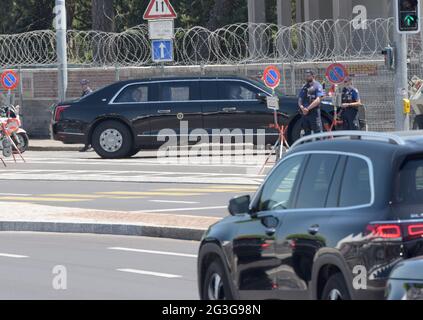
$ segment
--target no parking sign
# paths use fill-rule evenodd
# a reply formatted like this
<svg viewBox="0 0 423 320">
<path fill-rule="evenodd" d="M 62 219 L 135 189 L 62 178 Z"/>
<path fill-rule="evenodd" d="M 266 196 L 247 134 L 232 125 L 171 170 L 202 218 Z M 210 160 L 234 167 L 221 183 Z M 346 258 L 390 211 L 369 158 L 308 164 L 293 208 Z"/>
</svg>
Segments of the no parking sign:
<svg viewBox="0 0 423 320">
<path fill-rule="evenodd" d="M 348 77 L 348 72 L 344 65 L 338 63 L 334 63 L 329 66 L 326 71 L 326 77 L 332 84 L 337 85 L 343 83 L 346 78 Z"/>
<path fill-rule="evenodd" d="M 19 83 L 19 78 L 16 72 L 15 72 L 11 70 L 6 70 L 8 71 L 3 72 L 1 76 L 1 81 L 2 85 L 5 90 L 15 90 Z"/>
<path fill-rule="evenodd" d="M 279 86 L 281 79 L 281 75 L 278 69 L 274 66 L 270 66 L 266 68 L 263 74 L 263 80 L 266 86 L 271 89 L 274 89 Z"/>
</svg>

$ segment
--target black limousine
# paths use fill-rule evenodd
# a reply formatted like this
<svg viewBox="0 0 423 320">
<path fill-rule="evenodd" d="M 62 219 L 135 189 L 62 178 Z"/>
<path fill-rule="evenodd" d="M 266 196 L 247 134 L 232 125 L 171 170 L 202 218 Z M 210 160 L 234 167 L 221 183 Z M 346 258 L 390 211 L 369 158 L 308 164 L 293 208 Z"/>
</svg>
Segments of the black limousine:
<svg viewBox="0 0 423 320">
<path fill-rule="evenodd" d="M 183 135 L 188 135 L 195 129 L 203 129 L 210 134 L 217 129 L 229 129 L 229 133 L 236 129 L 244 132 L 253 130 L 256 142 L 258 134 L 265 135 L 265 144 L 273 144 L 278 139 L 278 132 L 268 126 L 275 121 L 273 111 L 266 108 L 266 98 L 272 95 L 272 91 L 265 87 L 260 81 L 237 77 L 199 77 L 195 78 L 166 78 L 124 81 L 112 84 L 78 100 L 58 104 L 54 111 L 52 128 L 54 139 L 69 144 L 91 144 L 98 155 L 107 159 L 131 157 L 144 148 L 152 149 L 161 146 L 165 141 L 159 138 L 163 129 L 173 130 L 179 138 Z M 280 96 L 279 122 L 289 126 L 287 137 L 291 144 L 301 137 L 302 132 L 296 97 Z M 333 107 L 327 103 L 322 106 L 323 121 L 328 125 L 332 122 Z M 180 131 L 182 120 L 188 125 L 187 132 Z"/>
</svg>

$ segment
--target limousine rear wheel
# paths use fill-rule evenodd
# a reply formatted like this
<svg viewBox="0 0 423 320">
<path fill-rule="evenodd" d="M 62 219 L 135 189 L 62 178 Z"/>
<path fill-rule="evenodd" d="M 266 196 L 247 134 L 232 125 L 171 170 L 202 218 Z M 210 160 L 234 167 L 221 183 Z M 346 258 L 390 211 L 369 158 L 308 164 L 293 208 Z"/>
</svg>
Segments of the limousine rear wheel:
<svg viewBox="0 0 423 320">
<path fill-rule="evenodd" d="M 123 124 L 117 121 L 105 121 L 107 122 L 100 123 L 94 130 L 92 137 L 92 145 L 97 154 L 103 158 L 108 159 L 114 159 L 123 158 L 127 156 L 131 151 L 133 146 L 133 140 L 130 132 L 128 128 Z"/>
</svg>

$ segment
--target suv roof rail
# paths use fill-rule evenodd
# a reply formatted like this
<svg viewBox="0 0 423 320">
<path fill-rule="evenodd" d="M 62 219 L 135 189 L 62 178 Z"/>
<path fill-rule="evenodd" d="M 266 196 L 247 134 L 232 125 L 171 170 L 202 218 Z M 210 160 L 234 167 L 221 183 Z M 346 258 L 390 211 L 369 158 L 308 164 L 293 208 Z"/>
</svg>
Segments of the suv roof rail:
<svg viewBox="0 0 423 320">
<path fill-rule="evenodd" d="M 383 141 L 387 142 L 391 144 L 400 145 L 405 145 L 405 140 L 399 136 L 394 134 L 386 133 L 382 133 L 362 131 L 337 131 L 333 132 L 328 132 L 316 134 L 309 136 L 304 137 L 295 142 L 290 148 L 294 148 L 298 146 L 308 142 L 312 142 L 317 139 L 327 138 L 332 139 L 332 138 L 357 139 L 361 140 L 362 139 L 378 141 Z"/>
</svg>

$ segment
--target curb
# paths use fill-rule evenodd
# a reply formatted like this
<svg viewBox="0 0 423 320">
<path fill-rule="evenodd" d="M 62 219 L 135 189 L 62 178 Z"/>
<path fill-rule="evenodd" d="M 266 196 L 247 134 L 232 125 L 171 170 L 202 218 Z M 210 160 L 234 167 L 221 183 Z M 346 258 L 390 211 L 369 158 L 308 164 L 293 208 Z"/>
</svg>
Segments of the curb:
<svg viewBox="0 0 423 320">
<path fill-rule="evenodd" d="M 76 147 L 74 146 L 53 147 L 34 146 L 29 145 L 28 151 L 58 151 L 56 152 L 65 151 L 79 151 L 83 146 Z"/>
<path fill-rule="evenodd" d="M 131 236 L 137 236 L 174 239 L 181 240 L 200 241 L 206 230 L 202 229 L 196 229 L 172 227 L 160 226 L 135 225 L 84 223 L 74 223 L 37 222 L 15 221 L 2 221 L 0 224 L 0 232 L 35 232 L 58 233 L 70 233 L 93 234 L 108 235 Z"/>
</svg>

